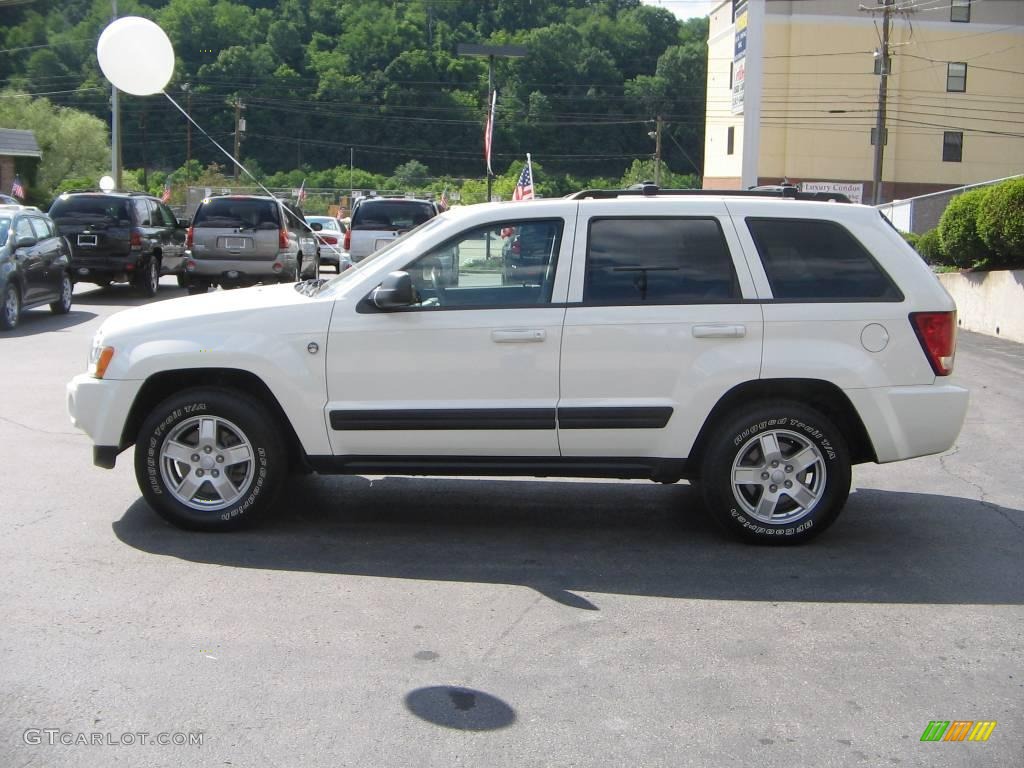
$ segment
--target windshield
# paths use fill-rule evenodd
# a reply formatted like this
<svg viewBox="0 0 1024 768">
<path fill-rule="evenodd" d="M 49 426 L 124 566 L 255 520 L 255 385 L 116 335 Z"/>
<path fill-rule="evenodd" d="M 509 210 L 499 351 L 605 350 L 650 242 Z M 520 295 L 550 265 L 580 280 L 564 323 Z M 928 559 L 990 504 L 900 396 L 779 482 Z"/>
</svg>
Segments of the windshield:
<svg viewBox="0 0 1024 768">
<path fill-rule="evenodd" d="M 279 229 L 277 205 L 270 200 L 223 197 L 205 201 L 196 212 L 193 222 L 194 228 L 238 228 L 261 229 Z"/>
<path fill-rule="evenodd" d="M 327 281 L 320 289 L 319 295 L 330 295 L 341 287 L 355 275 L 360 274 L 371 264 L 383 256 L 388 255 L 400 250 L 407 250 L 414 251 L 423 235 L 440 224 L 444 217 L 435 217 L 404 234 L 392 241 L 386 246 L 376 251 L 347 270 Z"/>
<path fill-rule="evenodd" d="M 423 223 L 435 215 L 434 207 L 428 202 L 385 199 L 364 201 L 355 210 L 352 220 L 352 229 L 400 230 L 408 229 Z"/>
<path fill-rule="evenodd" d="M 0 218 L 0 247 L 6 244 L 11 225 L 12 219 L 7 217 Z"/>
<path fill-rule="evenodd" d="M 75 219 L 85 221 L 94 221 L 117 222 L 124 226 L 130 226 L 131 222 L 127 199 L 100 195 L 59 196 L 50 207 L 49 214 L 54 220 L 63 219 Z"/>
</svg>

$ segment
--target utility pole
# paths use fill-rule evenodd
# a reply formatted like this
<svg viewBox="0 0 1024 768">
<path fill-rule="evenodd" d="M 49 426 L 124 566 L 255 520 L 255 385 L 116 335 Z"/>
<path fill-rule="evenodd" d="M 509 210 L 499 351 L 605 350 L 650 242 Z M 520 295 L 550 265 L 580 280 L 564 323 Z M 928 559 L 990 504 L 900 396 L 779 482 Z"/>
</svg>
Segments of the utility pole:
<svg viewBox="0 0 1024 768">
<path fill-rule="evenodd" d="M 112 150 L 112 163 L 111 168 L 116 190 L 121 190 L 122 186 L 121 126 L 120 115 L 119 93 L 117 87 L 111 85 L 111 97 L 112 117 L 111 128 Z M 118 18 L 117 0 L 112 0 L 112 11 L 113 21 Z"/>
<path fill-rule="evenodd" d="M 186 186 L 190 185 L 191 137 L 191 121 L 186 119 L 186 162 L 185 166 L 186 172 Z M 186 95 L 186 114 L 191 118 L 192 94 L 189 83 L 184 83 L 182 87 Z"/>
<path fill-rule="evenodd" d="M 656 143 L 655 156 L 655 185 L 661 187 L 661 170 L 662 148 L 662 136 L 663 120 L 661 114 L 656 117 L 656 134 L 655 139 Z"/>
<path fill-rule="evenodd" d="M 147 111 L 145 104 L 140 114 L 140 125 L 142 132 L 142 184 L 143 190 L 148 190 L 148 146 Z"/>
<path fill-rule="evenodd" d="M 240 148 L 241 144 L 242 134 L 245 130 L 245 121 L 241 113 L 245 107 L 240 98 L 236 97 L 234 101 L 235 112 L 234 149 L 233 157 L 235 162 L 233 176 L 234 180 L 237 181 L 239 177 Z"/>
<path fill-rule="evenodd" d="M 876 51 L 876 55 L 879 59 L 879 85 L 875 132 L 873 167 L 873 201 L 876 206 L 882 202 L 882 182 L 884 155 L 884 150 L 887 136 L 886 121 L 888 78 L 890 71 L 889 37 L 890 33 L 891 15 L 895 5 L 895 0 L 882 0 L 882 32 L 880 48 Z"/>
</svg>

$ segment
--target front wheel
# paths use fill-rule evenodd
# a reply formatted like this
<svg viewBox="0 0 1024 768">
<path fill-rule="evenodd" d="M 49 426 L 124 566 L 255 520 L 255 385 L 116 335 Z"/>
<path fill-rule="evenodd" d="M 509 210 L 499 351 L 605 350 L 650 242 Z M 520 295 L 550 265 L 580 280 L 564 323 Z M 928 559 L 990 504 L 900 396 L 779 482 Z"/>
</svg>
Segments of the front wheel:
<svg viewBox="0 0 1024 768">
<path fill-rule="evenodd" d="M 274 418 L 262 404 L 237 391 L 219 388 L 195 388 L 170 397 L 153 410 L 140 429 L 135 450 L 135 470 L 138 483 L 147 501 L 162 518 L 179 527 L 193 530 L 222 531 L 237 529 L 256 521 L 271 508 L 287 474 L 287 457 Z"/>
<path fill-rule="evenodd" d="M 806 540 L 822 532 L 835 521 L 848 496 L 851 479 L 851 464 L 845 440 L 833 423 L 818 411 L 795 402 L 780 401 L 762 403 L 749 407 L 717 427 L 702 461 L 701 484 L 706 505 L 713 518 L 727 531 L 748 541 L 772 543 L 793 543 Z"/>
<path fill-rule="evenodd" d="M 65 272 L 62 277 L 60 296 L 58 300 L 49 305 L 51 310 L 55 314 L 66 314 L 70 311 L 72 304 L 72 298 L 73 286 L 70 277 Z"/>
<path fill-rule="evenodd" d="M 20 318 L 21 308 L 21 301 L 20 294 L 17 287 L 13 283 L 8 283 L 4 291 L 2 307 L 0 305 L 0 329 L 5 330 L 11 330 L 17 327 Z"/>
</svg>

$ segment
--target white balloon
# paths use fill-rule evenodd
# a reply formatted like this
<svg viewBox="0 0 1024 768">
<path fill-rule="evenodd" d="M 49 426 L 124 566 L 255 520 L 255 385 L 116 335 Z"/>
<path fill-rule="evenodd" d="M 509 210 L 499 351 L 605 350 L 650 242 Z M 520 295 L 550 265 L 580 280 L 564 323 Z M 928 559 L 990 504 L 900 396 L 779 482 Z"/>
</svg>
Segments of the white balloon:
<svg viewBox="0 0 1024 768">
<path fill-rule="evenodd" d="M 113 178 L 109 175 L 105 175 L 99 179 L 99 185 L 100 189 L 104 192 L 109 192 L 115 189 L 115 182 Z"/>
<path fill-rule="evenodd" d="M 130 94 L 142 96 L 161 92 L 169 81 L 173 74 L 175 59 L 173 47 L 165 32 L 155 22 L 139 17 L 129 16 L 115 20 L 104 29 L 97 43 L 97 56 L 101 70 L 108 80 L 118 89 Z"/>
</svg>

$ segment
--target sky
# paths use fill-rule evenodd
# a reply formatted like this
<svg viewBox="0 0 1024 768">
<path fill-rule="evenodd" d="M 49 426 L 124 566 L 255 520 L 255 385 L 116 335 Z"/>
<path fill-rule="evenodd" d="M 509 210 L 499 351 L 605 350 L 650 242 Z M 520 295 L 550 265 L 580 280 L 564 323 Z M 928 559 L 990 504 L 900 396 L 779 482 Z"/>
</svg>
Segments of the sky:
<svg viewBox="0 0 1024 768">
<path fill-rule="evenodd" d="M 685 19 L 696 16 L 705 16 L 722 0 L 641 0 L 644 4 L 663 7 L 671 11 L 680 18 Z"/>
</svg>

